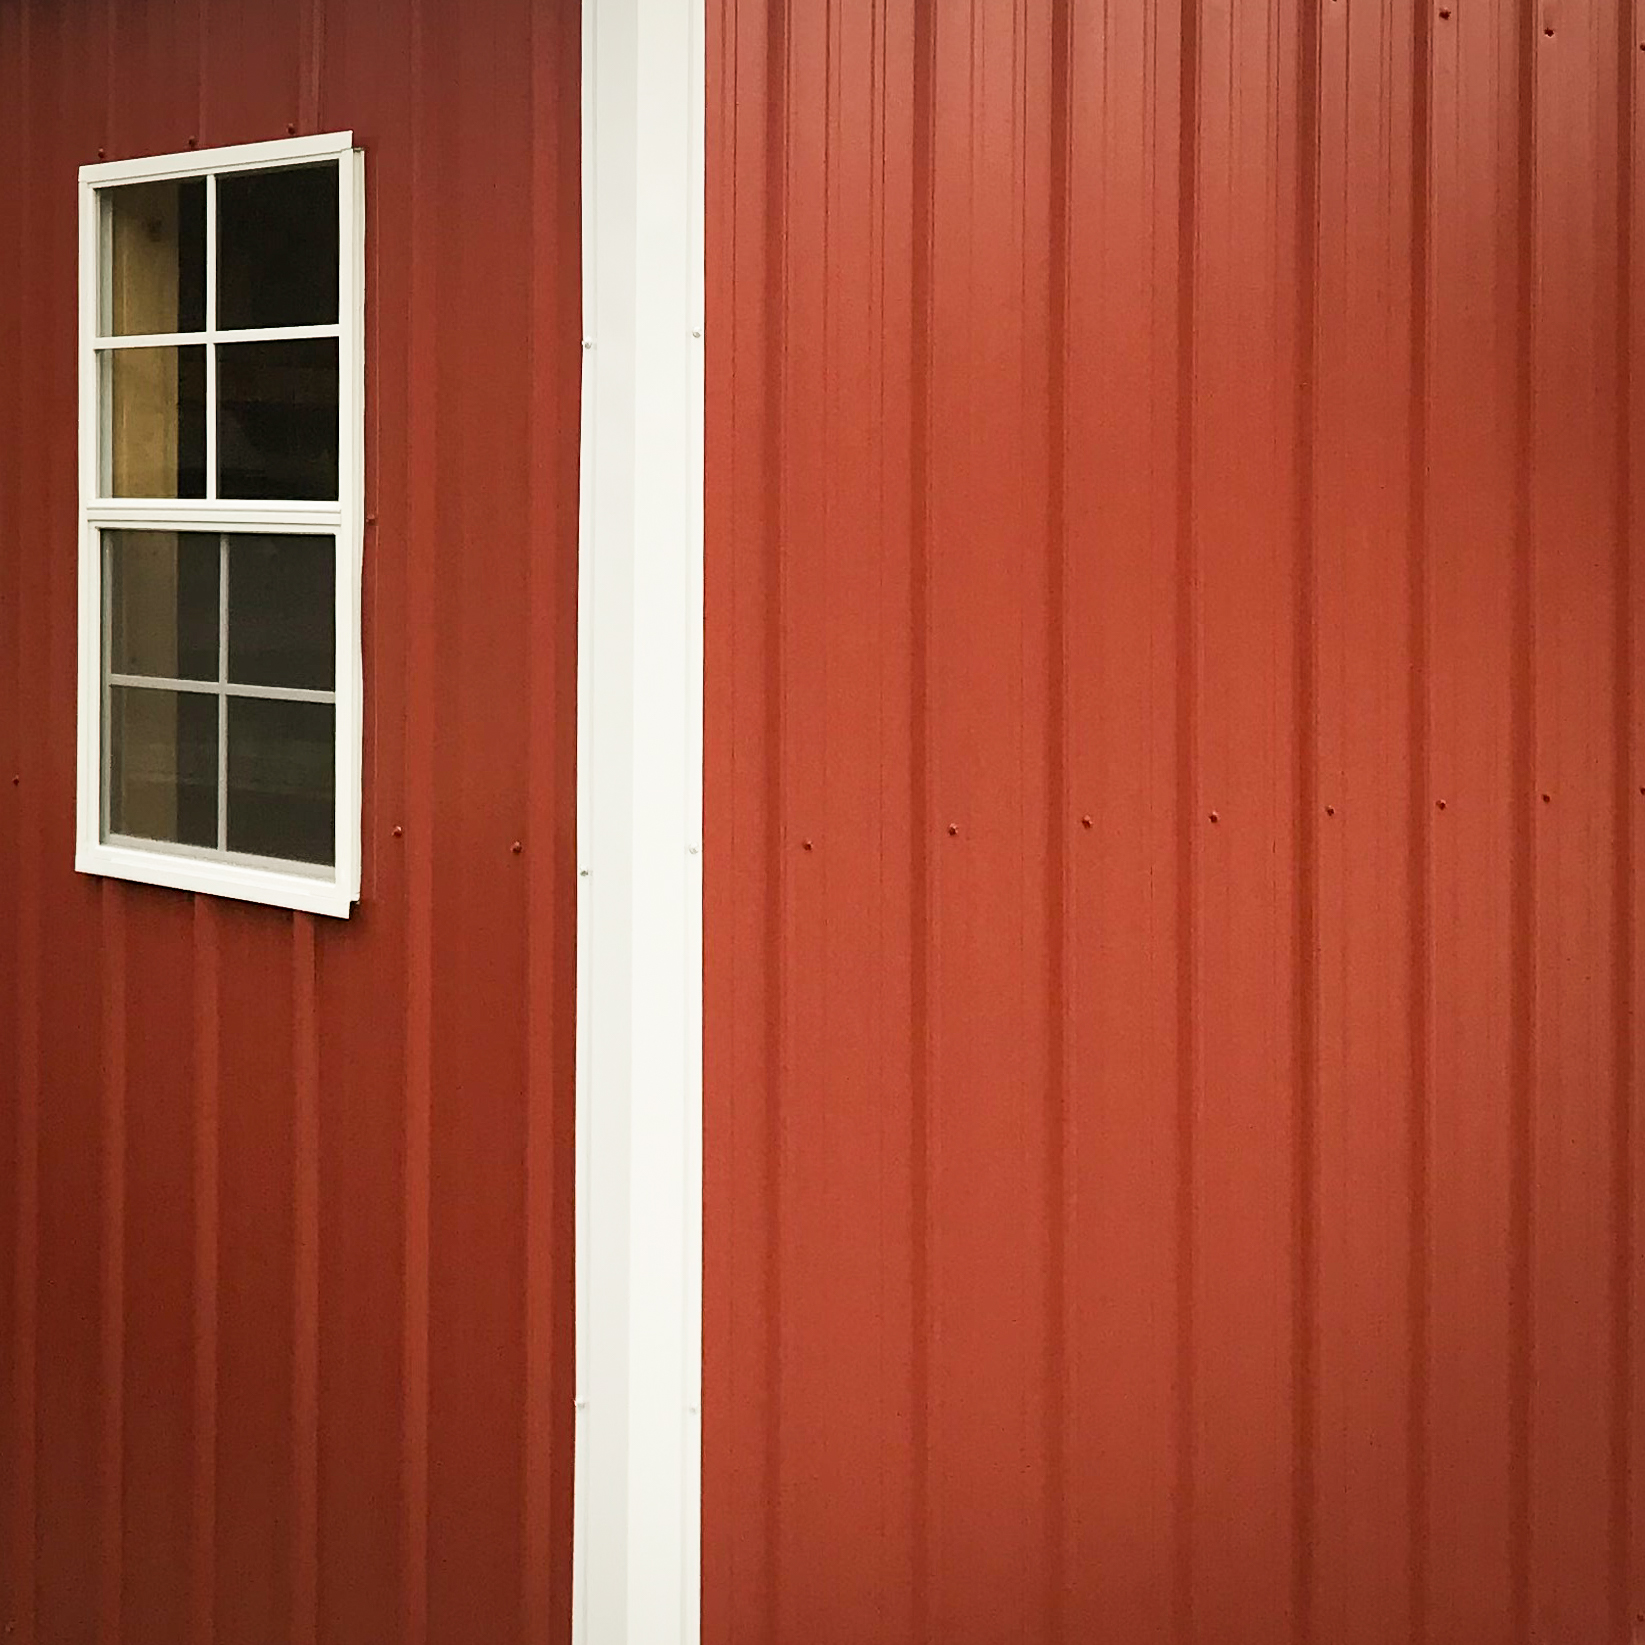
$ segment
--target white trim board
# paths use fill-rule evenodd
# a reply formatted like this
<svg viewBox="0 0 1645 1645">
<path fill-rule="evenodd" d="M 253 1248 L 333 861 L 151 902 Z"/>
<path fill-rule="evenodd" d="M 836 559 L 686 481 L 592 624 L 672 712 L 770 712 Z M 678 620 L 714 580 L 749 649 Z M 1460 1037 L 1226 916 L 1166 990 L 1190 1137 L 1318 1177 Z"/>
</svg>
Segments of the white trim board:
<svg viewBox="0 0 1645 1645">
<path fill-rule="evenodd" d="M 578 688 L 577 1410 L 573 1636 L 582 1645 L 696 1645 L 700 1635 L 702 980 L 701 973 L 704 32 L 703 0 L 583 0 L 584 354 Z"/>
</svg>

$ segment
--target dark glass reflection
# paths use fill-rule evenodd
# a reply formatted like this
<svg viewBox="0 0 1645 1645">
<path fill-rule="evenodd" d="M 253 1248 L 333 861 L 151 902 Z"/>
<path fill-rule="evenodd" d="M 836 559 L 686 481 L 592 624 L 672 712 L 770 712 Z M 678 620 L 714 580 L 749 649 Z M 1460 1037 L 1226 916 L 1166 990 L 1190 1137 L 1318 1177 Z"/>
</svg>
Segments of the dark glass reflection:
<svg viewBox="0 0 1645 1645">
<path fill-rule="evenodd" d="M 210 534 L 145 531 L 105 532 L 109 570 L 110 668 L 113 673 L 214 681 L 218 677 L 219 538 Z"/>
<path fill-rule="evenodd" d="M 282 170 L 222 174 L 217 183 L 218 328 L 237 329 L 336 323 L 338 319 L 339 251 L 339 171 L 334 161 L 322 165 Z"/>
<path fill-rule="evenodd" d="M 339 415 L 338 404 L 338 344 L 334 338 L 220 345 L 217 352 L 219 411 L 218 431 L 219 497 L 229 499 L 335 500 L 338 496 Z"/>
<path fill-rule="evenodd" d="M 116 834 L 209 847 L 217 844 L 217 770 L 218 698 L 213 694 L 115 686 L 111 691 L 109 827 Z"/>
<path fill-rule="evenodd" d="M 330 866 L 334 856 L 333 812 L 335 711 L 333 705 L 249 698 L 229 698 L 227 845 L 232 851 Z"/>
<path fill-rule="evenodd" d="M 335 629 L 335 546 L 330 536 L 235 536 L 229 546 L 229 678 L 233 683 L 325 690 L 333 689 Z"/>
</svg>

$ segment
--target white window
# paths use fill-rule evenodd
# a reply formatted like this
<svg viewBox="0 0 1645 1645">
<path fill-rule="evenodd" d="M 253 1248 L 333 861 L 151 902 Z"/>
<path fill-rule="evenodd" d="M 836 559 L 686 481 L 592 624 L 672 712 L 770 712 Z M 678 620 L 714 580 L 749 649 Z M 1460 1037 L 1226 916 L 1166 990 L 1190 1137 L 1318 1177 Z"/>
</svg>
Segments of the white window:
<svg viewBox="0 0 1645 1645">
<path fill-rule="evenodd" d="M 80 171 L 80 476 L 78 869 L 333 915 L 347 915 L 359 888 L 361 702 L 359 585 L 363 523 L 363 165 L 348 133 L 91 166 Z"/>
</svg>

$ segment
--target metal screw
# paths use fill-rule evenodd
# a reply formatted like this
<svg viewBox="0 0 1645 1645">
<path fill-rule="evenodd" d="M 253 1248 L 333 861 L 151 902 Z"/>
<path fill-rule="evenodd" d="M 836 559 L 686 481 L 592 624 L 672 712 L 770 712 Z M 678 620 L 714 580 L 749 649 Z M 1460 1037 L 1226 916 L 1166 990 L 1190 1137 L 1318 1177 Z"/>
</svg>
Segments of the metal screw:
<svg viewBox="0 0 1645 1645">
<path fill-rule="evenodd" d="M 106 152 L 105 148 L 99 147 L 97 151 L 98 160 L 101 160 L 105 158 Z"/>
<path fill-rule="evenodd" d="M 948 824 L 948 833 L 952 836 L 957 836 L 959 829 L 957 822 Z"/>
<path fill-rule="evenodd" d="M 1081 817 L 1082 827 L 1089 830 L 1093 827 L 1093 818 L 1088 814 Z"/>
<path fill-rule="evenodd" d="M 367 525 L 374 526 L 377 524 L 377 515 L 374 513 L 365 516 L 365 522 Z"/>
<path fill-rule="evenodd" d="M 1209 820 L 1214 824 L 1219 823 L 1220 820 L 1218 811 L 1213 810 L 1209 814 Z"/>
<path fill-rule="evenodd" d="M 1448 8 L 1441 8 L 1438 14 L 1441 20 L 1449 20 L 1451 13 Z"/>
<path fill-rule="evenodd" d="M 296 131 L 296 127 L 295 123 L 288 122 L 286 128 L 288 135 L 295 135 Z"/>
<path fill-rule="evenodd" d="M 1335 813 L 1335 807 L 1331 805 L 1327 805 L 1325 809 L 1327 817 L 1334 817 Z"/>
<path fill-rule="evenodd" d="M 523 843 L 517 840 L 512 843 L 511 852 L 517 855 L 523 851 Z"/>
<path fill-rule="evenodd" d="M 1443 799 L 1436 802 L 1437 810 L 1444 811 L 1446 808 L 1446 803 Z"/>
<path fill-rule="evenodd" d="M 197 144 L 197 140 L 196 136 L 192 135 L 187 140 L 187 147 L 190 149 L 194 149 Z"/>
<path fill-rule="evenodd" d="M 808 852 L 813 850 L 813 843 L 810 838 L 806 838 L 802 843 L 803 845 L 803 849 Z"/>
<path fill-rule="evenodd" d="M 1546 36 L 1551 37 L 1554 35 L 1555 31 L 1552 26 L 1546 26 L 1544 32 Z"/>
<path fill-rule="evenodd" d="M 399 839 L 403 834 L 403 828 L 399 825 L 395 825 L 392 830 L 392 836 Z"/>
<path fill-rule="evenodd" d="M 1543 803 L 1547 804 L 1551 803 L 1551 795 L 1548 793 L 1542 793 L 1541 798 Z"/>
</svg>

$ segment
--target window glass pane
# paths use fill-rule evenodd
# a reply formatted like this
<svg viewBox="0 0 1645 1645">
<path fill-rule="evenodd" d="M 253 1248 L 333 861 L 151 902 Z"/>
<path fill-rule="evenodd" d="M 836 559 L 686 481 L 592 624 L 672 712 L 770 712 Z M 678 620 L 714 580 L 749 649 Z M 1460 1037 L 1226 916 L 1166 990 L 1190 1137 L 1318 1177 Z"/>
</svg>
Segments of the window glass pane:
<svg viewBox="0 0 1645 1645">
<path fill-rule="evenodd" d="M 335 629 L 334 540 L 328 536 L 236 536 L 229 541 L 229 679 L 235 683 L 324 690 L 333 689 Z"/>
<path fill-rule="evenodd" d="M 102 469 L 106 495 L 137 498 L 200 498 L 205 496 L 205 349 L 201 346 L 120 349 L 102 354 L 101 364 L 107 413 Z"/>
<path fill-rule="evenodd" d="M 109 756 L 110 760 L 109 822 L 113 833 L 211 847 L 217 840 L 217 771 L 218 699 L 215 694 L 128 687 L 110 688 Z"/>
<path fill-rule="evenodd" d="M 218 676 L 219 540 L 216 535 L 154 531 L 105 532 L 109 567 L 110 668 L 113 673 L 215 681 Z"/>
<path fill-rule="evenodd" d="M 228 701 L 228 846 L 231 851 L 330 865 L 334 856 L 334 757 L 335 711 L 331 704 L 235 697 Z"/>
<path fill-rule="evenodd" d="M 336 339 L 305 339 L 258 343 L 225 344 L 217 349 L 218 405 L 219 497 L 239 499 L 332 500 L 338 498 L 338 345 Z"/>
<path fill-rule="evenodd" d="M 338 165 L 333 161 L 319 166 L 221 175 L 217 184 L 218 238 L 218 328 L 229 329 L 336 323 L 338 319 L 339 246 Z"/>
<path fill-rule="evenodd" d="M 100 294 L 99 333 L 106 336 L 201 331 L 205 328 L 205 180 L 196 178 L 128 185 L 101 190 L 106 264 Z"/>
</svg>

